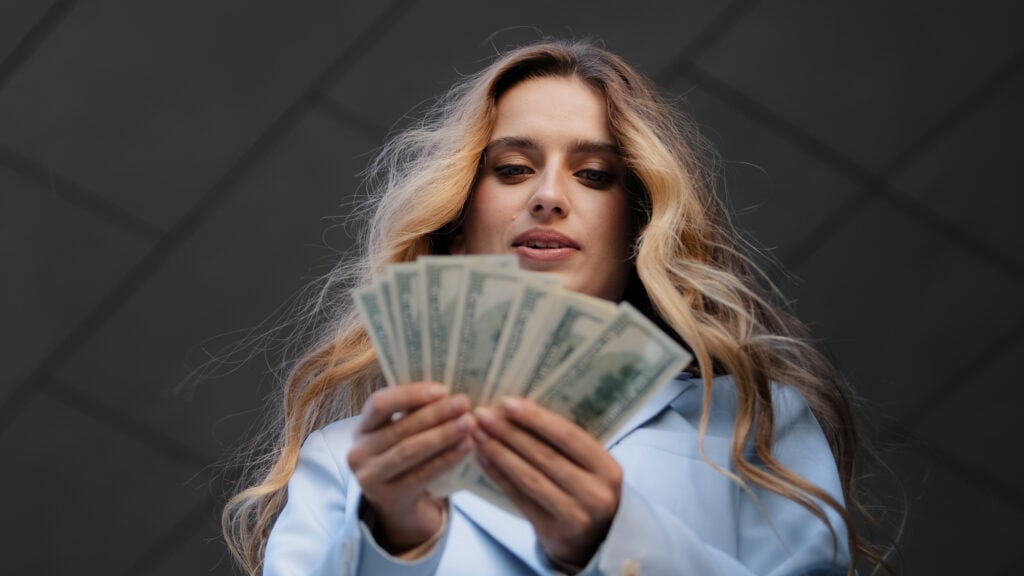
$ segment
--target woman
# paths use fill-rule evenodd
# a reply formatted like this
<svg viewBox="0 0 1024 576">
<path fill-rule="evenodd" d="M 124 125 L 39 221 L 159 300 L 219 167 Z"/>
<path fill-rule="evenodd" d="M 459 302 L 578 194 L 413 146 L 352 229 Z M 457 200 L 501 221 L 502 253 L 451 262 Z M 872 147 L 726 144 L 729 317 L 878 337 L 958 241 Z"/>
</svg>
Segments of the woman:
<svg viewBox="0 0 1024 576">
<path fill-rule="evenodd" d="M 473 410 L 464 396 L 449 396 L 439 384 L 423 382 L 384 388 L 367 333 L 349 304 L 341 304 L 333 329 L 292 369 L 283 400 L 284 422 L 268 467 L 227 505 L 224 528 L 232 552 L 250 574 L 516 574 L 532 572 L 686 574 L 843 574 L 872 551 L 858 539 L 851 510 L 857 510 L 853 466 L 858 442 L 846 389 L 827 361 L 800 338 L 800 325 L 761 295 L 750 264 L 715 192 L 705 144 L 637 72 L 613 54 L 586 43 L 543 42 L 512 51 L 454 88 L 426 121 L 392 139 L 371 165 L 372 218 L 361 267 L 339 267 L 330 283 L 366 282 L 386 265 L 426 254 L 517 254 L 522 268 L 560 273 L 567 288 L 614 301 L 628 300 L 691 349 L 697 361 L 649 404 L 609 446 L 602 446 L 570 422 L 523 398 Z M 438 501 L 425 488 L 471 452 L 523 515 L 518 518 L 463 492 Z"/>
</svg>

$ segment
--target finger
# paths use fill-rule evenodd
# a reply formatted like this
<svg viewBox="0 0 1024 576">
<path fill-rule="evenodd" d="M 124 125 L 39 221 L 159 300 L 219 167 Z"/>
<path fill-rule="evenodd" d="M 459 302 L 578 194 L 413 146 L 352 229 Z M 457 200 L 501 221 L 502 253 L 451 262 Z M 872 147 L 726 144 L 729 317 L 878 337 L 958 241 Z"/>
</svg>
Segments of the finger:
<svg viewBox="0 0 1024 576">
<path fill-rule="evenodd" d="M 474 425 L 474 420 L 471 414 L 463 414 L 461 417 L 404 439 L 377 457 L 367 462 L 360 473 L 380 482 L 391 482 L 403 475 L 408 471 L 417 467 L 456 445 L 460 441 L 467 437 Z"/>
<path fill-rule="evenodd" d="M 476 457 L 477 461 L 486 475 L 495 485 L 499 487 L 506 496 L 530 523 L 534 525 L 547 525 L 553 521 L 553 516 L 549 511 L 527 496 L 510 480 L 508 476 L 491 461 L 480 448 L 480 439 L 474 439 L 477 446 Z"/>
<path fill-rule="evenodd" d="M 542 439 L 518 425 L 495 413 L 492 409 L 481 407 L 476 410 L 475 414 L 480 425 L 492 438 L 500 441 L 532 466 L 540 470 L 563 490 L 572 493 L 580 487 L 585 487 L 591 477 L 589 473 L 579 467 L 576 462 L 568 458 Z"/>
<path fill-rule="evenodd" d="M 369 454 L 382 453 L 404 439 L 453 419 L 467 412 L 470 406 L 469 398 L 463 394 L 447 397 L 441 397 L 413 412 L 407 414 L 402 418 L 393 422 L 389 425 L 382 426 L 371 432 L 364 434 L 356 449 Z"/>
<path fill-rule="evenodd" d="M 454 446 L 440 453 L 418 466 L 409 470 L 400 476 L 391 480 L 388 485 L 395 490 L 408 493 L 413 492 L 419 493 L 427 489 L 432 482 L 446 472 L 450 470 L 463 461 L 472 450 L 474 443 L 468 435 Z"/>
<path fill-rule="evenodd" d="M 478 454 L 483 458 L 478 458 L 483 466 L 489 467 L 499 472 L 514 490 L 506 492 L 511 499 L 515 492 L 524 506 L 533 505 L 543 510 L 547 516 L 562 517 L 577 507 L 572 497 L 546 475 L 500 441 L 491 437 L 479 428 L 473 432 Z M 521 508 L 525 514 L 526 510 Z"/>
<path fill-rule="evenodd" d="M 567 419 L 541 406 L 529 399 L 512 397 L 506 397 L 501 400 L 501 412 L 510 420 L 530 431 L 551 444 L 582 467 L 603 476 L 615 474 L 615 466 L 602 445 L 585 431 Z"/>
<path fill-rule="evenodd" d="M 444 385 L 436 382 L 419 382 L 383 388 L 373 393 L 364 405 L 359 430 L 364 432 L 373 430 L 391 422 L 395 413 L 416 409 L 437 399 L 444 395 L 447 389 Z"/>
</svg>

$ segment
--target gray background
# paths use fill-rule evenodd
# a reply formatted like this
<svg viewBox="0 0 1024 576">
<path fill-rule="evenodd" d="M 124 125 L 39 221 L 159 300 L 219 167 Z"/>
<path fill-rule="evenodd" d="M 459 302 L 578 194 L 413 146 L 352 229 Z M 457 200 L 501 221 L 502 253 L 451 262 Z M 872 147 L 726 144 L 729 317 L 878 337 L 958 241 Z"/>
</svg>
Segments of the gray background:
<svg viewBox="0 0 1024 576">
<path fill-rule="evenodd" d="M 0 252 L 2 256 L 0 419 L 2 572 L 6 574 L 230 574 L 215 526 L 223 492 L 212 466 L 241 435 L 273 385 L 263 358 L 191 389 L 178 386 L 207 357 L 266 319 L 307 281 L 325 272 L 348 246 L 353 223 L 346 219 L 370 151 L 461 73 L 477 70 L 497 49 L 545 34 L 596 36 L 674 93 L 719 147 L 726 161 L 726 189 L 740 224 L 793 275 L 782 285 L 865 398 L 865 413 L 905 491 L 909 512 L 902 544 L 902 572 L 912 574 L 1011 574 L 1024 560 L 1020 544 L 1024 505 L 1018 408 L 1024 394 L 1014 362 L 1024 354 L 1024 233 L 1017 216 L 1024 208 L 1017 171 L 1024 120 L 1024 5 L 1016 1 L 825 1 L 561 2 L 296 1 L 6 0 L 0 5 Z M 882 501 L 899 506 L 901 493 L 875 469 Z"/>
</svg>

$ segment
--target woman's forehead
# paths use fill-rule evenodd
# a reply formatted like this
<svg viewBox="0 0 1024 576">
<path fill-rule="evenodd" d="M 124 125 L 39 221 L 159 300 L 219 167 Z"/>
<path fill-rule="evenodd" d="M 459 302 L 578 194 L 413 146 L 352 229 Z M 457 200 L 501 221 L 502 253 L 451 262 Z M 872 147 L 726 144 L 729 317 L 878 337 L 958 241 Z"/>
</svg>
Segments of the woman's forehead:
<svg viewBox="0 0 1024 576">
<path fill-rule="evenodd" d="M 580 142 L 594 143 L 611 147 L 615 146 L 615 139 L 610 129 L 604 95 L 597 89 L 573 77 L 543 77 L 526 80 L 510 88 L 497 102 L 496 119 L 489 141 L 494 142 L 508 139 L 531 140 L 539 144 L 554 143 L 568 147 Z"/>
</svg>

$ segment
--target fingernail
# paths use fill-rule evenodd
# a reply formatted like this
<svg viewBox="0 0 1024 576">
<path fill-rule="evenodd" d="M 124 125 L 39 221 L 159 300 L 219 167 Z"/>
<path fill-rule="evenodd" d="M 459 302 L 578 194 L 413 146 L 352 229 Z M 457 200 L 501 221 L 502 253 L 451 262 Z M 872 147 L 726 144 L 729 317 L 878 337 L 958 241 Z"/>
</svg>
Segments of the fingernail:
<svg viewBox="0 0 1024 576">
<path fill-rule="evenodd" d="M 478 407 L 475 411 L 476 417 L 486 424 L 492 424 L 495 422 L 496 418 L 494 414 L 490 408 L 484 407 Z"/>
<path fill-rule="evenodd" d="M 474 440 L 479 444 L 486 443 L 489 439 L 488 435 L 480 428 L 476 428 L 472 433 Z"/>
<path fill-rule="evenodd" d="M 458 418 L 456 422 L 456 427 L 457 431 L 462 432 L 466 430 L 470 427 L 472 418 L 469 414 L 464 414 Z"/>
<path fill-rule="evenodd" d="M 501 403 L 503 407 L 507 411 L 512 414 L 516 414 L 522 410 L 522 401 L 518 398 L 506 396 L 501 399 Z"/>
<path fill-rule="evenodd" d="M 438 398 L 442 396 L 447 392 L 447 388 L 444 384 L 438 383 L 432 383 L 427 386 L 426 391 L 427 395 L 432 399 Z"/>
<path fill-rule="evenodd" d="M 457 395 L 452 397 L 449 401 L 449 405 L 453 412 L 462 412 L 468 408 L 468 402 L 465 396 L 461 395 Z"/>
<path fill-rule="evenodd" d="M 463 454 L 467 453 L 472 450 L 473 445 L 473 441 L 467 437 L 460 442 L 457 447 L 457 452 Z"/>
</svg>

